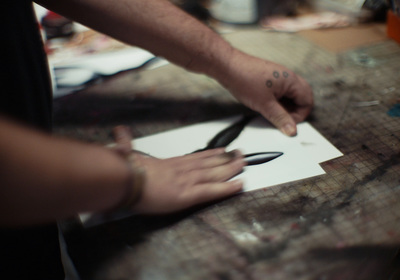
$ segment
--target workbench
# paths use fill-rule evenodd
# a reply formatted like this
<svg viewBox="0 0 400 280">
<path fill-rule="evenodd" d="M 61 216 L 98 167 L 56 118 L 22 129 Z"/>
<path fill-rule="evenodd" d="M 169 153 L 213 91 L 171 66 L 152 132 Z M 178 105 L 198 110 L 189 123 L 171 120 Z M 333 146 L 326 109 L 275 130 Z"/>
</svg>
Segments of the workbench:
<svg viewBox="0 0 400 280">
<path fill-rule="evenodd" d="M 233 45 L 251 54 L 285 65 L 304 77 L 314 89 L 315 108 L 307 121 L 343 153 L 342 157 L 323 163 L 324 175 L 240 194 L 224 200 L 167 216 L 133 216 L 86 229 L 73 219 L 61 223 L 69 254 L 82 279 L 100 280 L 123 279 L 207 280 L 218 279 L 246 280 L 251 279 L 318 279 L 323 280 L 400 279 L 400 73 L 400 45 L 388 39 L 340 52 L 331 52 L 298 34 L 269 32 L 253 26 L 243 26 L 223 35 Z M 85 90 L 54 100 L 55 134 L 105 145 L 112 141 L 111 130 L 115 125 L 124 124 L 130 126 L 136 138 L 188 125 L 239 114 L 248 110 L 234 100 L 224 88 L 206 76 L 187 72 L 176 66 L 170 64 L 151 70 L 140 69 L 128 71 L 94 84 Z"/>
</svg>

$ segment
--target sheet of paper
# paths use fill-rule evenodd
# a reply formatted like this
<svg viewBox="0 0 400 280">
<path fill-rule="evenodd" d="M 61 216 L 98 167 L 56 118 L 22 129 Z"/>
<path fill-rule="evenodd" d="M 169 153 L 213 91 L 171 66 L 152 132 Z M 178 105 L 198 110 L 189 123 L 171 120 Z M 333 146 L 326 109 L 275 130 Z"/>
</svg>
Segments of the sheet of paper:
<svg viewBox="0 0 400 280">
<path fill-rule="evenodd" d="M 339 151 L 307 123 L 298 124 L 298 136 L 288 138 L 261 117 L 255 119 L 247 125 L 238 138 L 227 147 L 228 150 L 239 149 L 245 154 L 260 152 L 275 151 L 284 153 L 281 157 L 264 164 L 246 167 L 243 173 L 235 177 L 244 180 L 244 191 L 248 191 L 324 174 L 324 170 L 320 167 L 319 163 L 341 155 Z M 153 135 L 138 139 L 133 142 L 134 148 L 159 158 L 167 158 L 187 154 L 204 147 L 212 137 L 225 128 L 239 119 L 240 117 L 232 118 L 198 124 L 177 129 Z"/>
<path fill-rule="evenodd" d="M 297 140 L 307 152 L 309 156 L 310 156 L 316 161 L 320 163 L 342 156 L 343 154 L 324 137 L 313 127 L 307 122 L 304 122 L 298 125 L 298 135 L 296 136 Z"/>
</svg>

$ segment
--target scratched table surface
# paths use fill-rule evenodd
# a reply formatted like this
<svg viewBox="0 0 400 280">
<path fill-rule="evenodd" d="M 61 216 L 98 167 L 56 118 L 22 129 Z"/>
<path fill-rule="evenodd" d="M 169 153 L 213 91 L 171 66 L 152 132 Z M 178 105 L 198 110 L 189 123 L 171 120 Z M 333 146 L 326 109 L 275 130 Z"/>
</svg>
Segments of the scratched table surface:
<svg viewBox="0 0 400 280">
<path fill-rule="evenodd" d="M 107 279 L 210 279 L 318 279 L 322 280 L 339 279 L 400 279 L 400 128 L 399 106 L 400 88 L 400 45 L 388 40 L 340 53 L 331 53 L 296 34 L 266 32 L 255 27 L 244 27 L 223 36 L 235 46 L 251 54 L 283 64 L 307 79 L 313 87 L 315 96 L 315 108 L 308 121 L 340 150 L 345 156 L 323 163 L 325 175 L 244 193 L 222 201 L 164 217 L 133 216 L 91 228 L 83 228 L 74 221 L 65 221 L 62 225 L 70 255 L 82 279 L 100 280 Z M 56 99 L 54 103 L 56 134 L 105 145 L 111 141 L 110 131 L 117 123 L 131 126 L 135 138 L 187 125 L 243 113 L 247 110 L 233 99 L 228 92 L 207 76 L 187 72 L 170 64 L 153 70 L 136 70 L 126 72 L 92 85 L 84 91 Z"/>
</svg>

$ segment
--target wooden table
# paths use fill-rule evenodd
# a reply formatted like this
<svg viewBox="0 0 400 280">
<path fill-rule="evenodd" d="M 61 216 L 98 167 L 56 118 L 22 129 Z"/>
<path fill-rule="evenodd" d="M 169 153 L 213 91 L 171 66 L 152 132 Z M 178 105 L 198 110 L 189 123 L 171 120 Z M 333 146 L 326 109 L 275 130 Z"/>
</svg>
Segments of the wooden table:
<svg viewBox="0 0 400 280">
<path fill-rule="evenodd" d="M 324 163 L 325 175 L 241 194 L 223 201 L 179 214 L 162 217 L 132 217 L 86 229 L 71 221 L 64 222 L 62 226 L 71 257 L 82 279 L 169 279 L 173 280 L 188 279 L 324 279 L 400 279 L 398 250 L 400 246 L 400 94 L 400 46 L 389 40 L 339 53 L 331 53 L 296 34 L 272 33 L 254 28 L 243 28 L 224 36 L 235 46 L 249 53 L 286 65 L 307 79 L 313 87 L 315 96 L 315 108 L 308 121 L 329 140 L 344 153 L 343 157 Z M 217 83 L 206 76 L 188 73 L 172 64 L 152 70 L 130 71 L 92 86 L 84 91 L 54 100 L 56 134 L 104 144 L 111 141 L 110 132 L 113 126 L 121 123 L 131 126 L 137 137 L 207 120 L 220 118 L 244 112 L 245 108 L 239 104 Z"/>
</svg>

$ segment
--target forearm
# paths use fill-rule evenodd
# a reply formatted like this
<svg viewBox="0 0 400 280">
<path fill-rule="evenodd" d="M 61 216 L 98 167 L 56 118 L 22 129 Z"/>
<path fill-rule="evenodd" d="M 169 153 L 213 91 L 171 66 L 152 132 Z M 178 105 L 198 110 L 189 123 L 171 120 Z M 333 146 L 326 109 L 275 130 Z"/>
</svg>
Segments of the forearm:
<svg viewBox="0 0 400 280">
<path fill-rule="evenodd" d="M 296 134 L 296 123 L 304 120 L 310 112 L 313 104 L 312 90 L 305 80 L 283 66 L 251 56 L 231 47 L 224 39 L 207 27 L 166 0 L 120 0 L 116 1 L 106 0 L 36 0 L 48 8 L 127 43 L 139 46 L 149 51 L 189 70 L 205 74 L 215 79 L 231 93 L 239 101 L 251 109 L 260 113 L 274 125 L 286 134 L 292 136 Z M 278 102 L 285 97 L 295 102 L 288 107 L 283 106 Z"/>
<path fill-rule="evenodd" d="M 122 200 L 126 192 L 129 181 L 129 169 L 125 161 L 113 152 L 100 146 L 79 143 L 57 138 L 30 130 L 0 118 L 0 176 L 1 180 L 0 193 L 0 225 L 21 225 L 42 223 L 69 217 L 83 211 L 103 211 L 113 208 Z"/>
<path fill-rule="evenodd" d="M 215 70 L 224 67 L 232 50 L 231 46 L 217 34 L 206 26 L 181 10 L 166 0 L 121 0 L 117 1 L 101 0 L 73 0 L 69 1 L 39 0 L 37 2 L 55 11 L 124 42 L 141 47 L 149 51 L 189 70 L 207 74 L 211 76 L 219 72 Z"/>
</svg>

